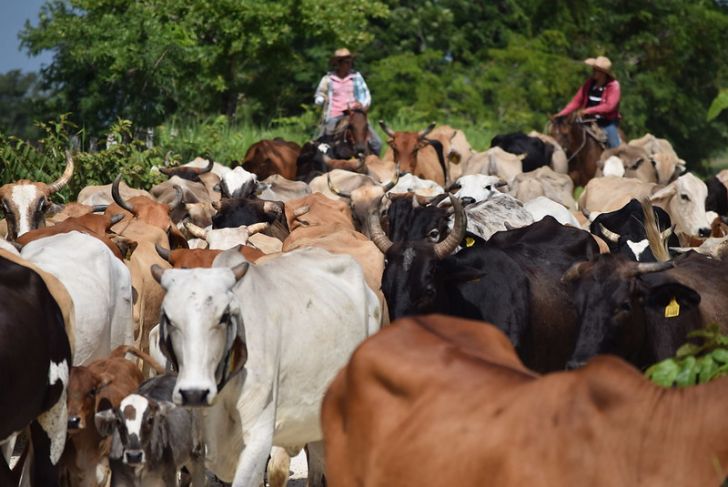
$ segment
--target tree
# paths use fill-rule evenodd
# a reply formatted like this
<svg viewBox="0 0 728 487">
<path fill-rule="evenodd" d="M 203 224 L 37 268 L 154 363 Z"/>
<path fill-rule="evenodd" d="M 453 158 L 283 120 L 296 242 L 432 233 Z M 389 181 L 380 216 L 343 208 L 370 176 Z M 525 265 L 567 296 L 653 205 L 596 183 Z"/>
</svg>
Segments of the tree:
<svg viewBox="0 0 728 487">
<path fill-rule="evenodd" d="M 19 70 L 12 70 L 0 75 L 0 133 L 10 134 L 25 138 L 37 136 L 38 132 L 34 125 L 34 121 L 41 116 L 41 102 L 42 97 L 38 90 L 37 73 L 23 73 Z"/>
</svg>

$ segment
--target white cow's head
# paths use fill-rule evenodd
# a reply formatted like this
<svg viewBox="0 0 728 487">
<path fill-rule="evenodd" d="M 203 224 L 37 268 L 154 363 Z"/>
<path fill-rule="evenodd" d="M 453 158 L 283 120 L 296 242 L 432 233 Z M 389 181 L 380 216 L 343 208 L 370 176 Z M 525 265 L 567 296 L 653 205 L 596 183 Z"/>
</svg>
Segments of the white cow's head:
<svg viewBox="0 0 728 487">
<path fill-rule="evenodd" d="M 256 189 L 258 184 L 257 175 L 246 170 L 243 167 L 239 166 L 224 174 L 221 178 L 220 186 L 223 196 L 230 198 L 237 197 L 249 197 Z"/>
<path fill-rule="evenodd" d="M 207 406 L 212 404 L 219 391 L 234 374 L 241 370 L 247 359 L 244 328 L 238 301 L 234 294 L 233 287 L 246 273 L 249 264 L 244 262 L 232 268 L 200 268 L 180 270 L 175 269 L 165 270 L 156 265 L 152 266 L 152 274 L 166 291 L 161 310 L 159 343 L 161 350 L 178 371 L 178 376 L 173 393 L 173 400 L 177 405 L 192 406 Z"/>
<path fill-rule="evenodd" d="M 45 227 L 45 215 L 51 206 L 50 196 L 65 186 L 72 176 L 74 165 L 71 155 L 67 153 L 67 165 L 61 177 L 51 184 L 22 180 L 0 186 L 0 208 L 4 214 L 7 222 L 7 240 L 14 240 L 28 231 Z"/>
<path fill-rule="evenodd" d="M 676 231 L 696 236 L 706 237 L 710 235 L 710 223 L 706 218 L 705 203 L 707 195 L 707 187 L 705 183 L 691 173 L 686 173 L 664 188 L 651 195 L 651 201 L 666 209 L 676 227 Z"/>
<path fill-rule="evenodd" d="M 454 186 L 455 188 L 459 188 L 455 195 L 462 201 L 464 205 L 468 205 L 489 199 L 494 193 L 498 192 L 498 188 L 506 186 L 508 184 L 496 176 L 479 174 L 462 176 L 458 179 Z"/>
</svg>

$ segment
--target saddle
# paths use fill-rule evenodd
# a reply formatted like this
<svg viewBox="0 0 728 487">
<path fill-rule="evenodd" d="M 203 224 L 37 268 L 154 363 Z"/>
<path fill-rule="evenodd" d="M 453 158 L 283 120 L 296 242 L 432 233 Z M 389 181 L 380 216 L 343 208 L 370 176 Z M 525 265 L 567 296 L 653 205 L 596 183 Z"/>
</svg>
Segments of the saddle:
<svg viewBox="0 0 728 487">
<path fill-rule="evenodd" d="M 599 143 L 603 149 L 606 149 L 608 138 L 608 136 L 605 130 L 599 126 L 595 120 L 586 120 L 582 122 L 586 133 Z"/>
</svg>

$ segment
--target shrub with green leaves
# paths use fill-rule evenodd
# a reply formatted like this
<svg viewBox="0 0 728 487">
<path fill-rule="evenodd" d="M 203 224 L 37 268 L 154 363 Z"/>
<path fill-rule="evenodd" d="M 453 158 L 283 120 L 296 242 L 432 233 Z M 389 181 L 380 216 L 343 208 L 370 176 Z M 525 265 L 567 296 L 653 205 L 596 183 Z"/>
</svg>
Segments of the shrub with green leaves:
<svg viewBox="0 0 728 487">
<path fill-rule="evenodd" d="M 678 349 L 674 358 L 670 358 L 657 363 L 648 368 L 645 373 L 648 378 L 657 384 L 664 387 L 685 387 L 698 384 L 702 384 L 728 374 L 728 336 L 722 334 L 718 326 L 714 324 L 703 329 L 690 332 L 687 337 L 695 339 L 695 341 L 687 343 Z"/>
</svg>

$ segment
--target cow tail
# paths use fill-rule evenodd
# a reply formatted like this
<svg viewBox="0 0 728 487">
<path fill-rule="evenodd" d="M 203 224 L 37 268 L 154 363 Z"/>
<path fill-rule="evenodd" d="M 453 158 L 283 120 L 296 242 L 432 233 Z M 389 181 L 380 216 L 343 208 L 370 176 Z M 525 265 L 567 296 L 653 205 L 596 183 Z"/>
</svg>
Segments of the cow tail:
<svg viewBox="0 0 728 487">
<path fill-rule="evenodd" d="M 112 355 L 119 356 L 123 356 L 127 353 L 131 354 L 142 360 L 147 363 L 150 367 L 154 369 L 156 373 L 161 375 L 166 373 L 166 369 L 160 364 L 152 357 L 148 354 L 132 346 L 125 345 L 117 348 Z"/>
<path fill-rule="evenodd" d="M 429 139 L 424 139 L 434 148 L 438 158 L 439 163 L 443 172 L 444 180 L 445 184 L 449 183 L 448 182 L 448 173 L 446 164 L 445 159 L 443 146 L 441 142 L 437 140 Z"/>
</svg>

